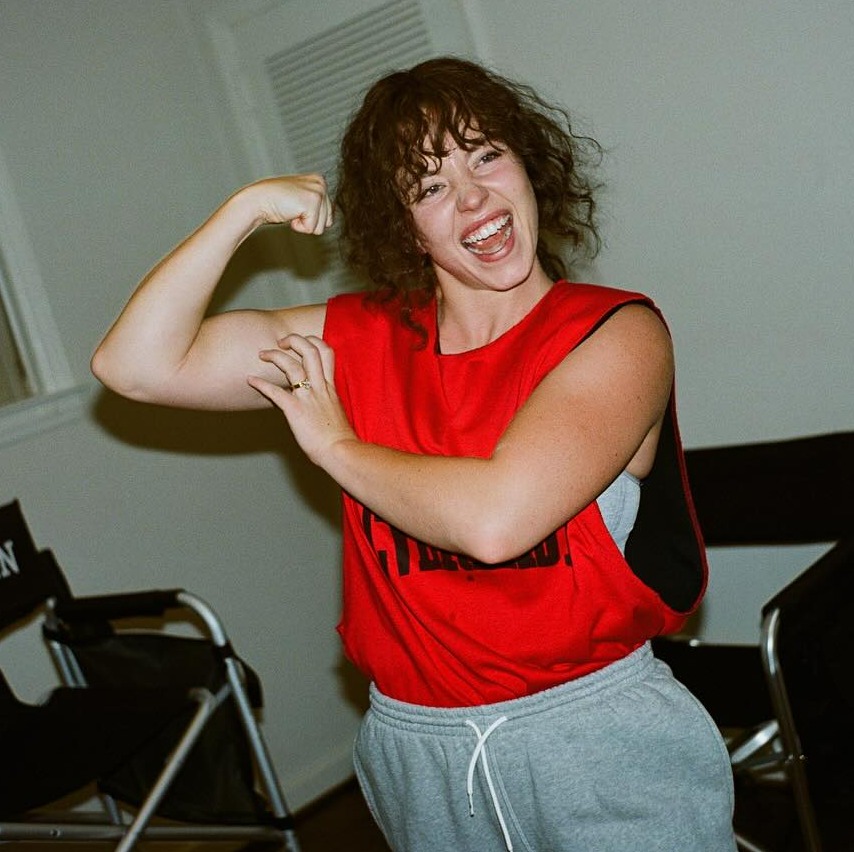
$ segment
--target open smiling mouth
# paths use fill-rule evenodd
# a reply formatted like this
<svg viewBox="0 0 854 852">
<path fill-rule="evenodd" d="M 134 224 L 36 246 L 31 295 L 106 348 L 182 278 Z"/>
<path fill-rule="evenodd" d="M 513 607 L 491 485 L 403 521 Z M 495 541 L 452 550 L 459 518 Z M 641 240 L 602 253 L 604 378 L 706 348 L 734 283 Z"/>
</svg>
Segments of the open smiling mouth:
<svg viewBox="0 0 854 852">
<path fill-rule="evenodd" d="M 463 246 L 470 252 L 477 255 L 490 255 L 499 252 L 507 243 L 513 233 L 512 216 L 507 214 L 486 223 L 475 231 L 467 236 L 462 241 Z"/>
</svg>

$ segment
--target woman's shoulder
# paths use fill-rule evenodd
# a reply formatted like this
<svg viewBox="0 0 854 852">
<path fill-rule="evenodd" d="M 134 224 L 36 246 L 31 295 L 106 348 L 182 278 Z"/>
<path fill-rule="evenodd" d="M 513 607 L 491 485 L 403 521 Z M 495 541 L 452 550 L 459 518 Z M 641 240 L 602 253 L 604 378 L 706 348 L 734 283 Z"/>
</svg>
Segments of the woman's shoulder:
<svg viewBox="0 0 854 852">
<path fill-rule="evenodd" d="M 398 300 L 382 299 L 370 291 L 353 291 L 337 294 L 329 298 L 326 304 L 326 316 L 327 326 L 330 322 L 359 323 L 385 321 L 398 315 L 400 310 Z"/>
<path fill-rule="evenodd" d="M 553 333 L 563 337 L 571 331 L 578 335 L 579 341 L 598 329 L 605 321 L 624 308 L 636 305 L 651 309 L 660 317 L 660 313 L 651 299 L 642 293 L 603 285 L 558 281 L 539 305 L 535 322 L 536 327 L 544 334 Z"/>
<path fill-rule="evenodd" d="M 358 338 L 362 340 L 373 338 L 393 338 L 404 337 L 408 340 L 414 333 L 413 328 L 424 324 L 426 307 L 411 310 L 409 314 L 411 323 L 407 324 L 404 319 L 403 304 L 399 298 L 385 298 L 371 291 L 359 291 L 335 295 L 328 300 L 326 307 L 324 330 L 324 339 L 337 342 L 352 338 Z"/>
<path fill-rule="evenodd" d="M 653 300 L 644 293 L 620 287 L 595 283 L 585 283 L 562 280 L 557 282 L 552 289 L 552 294 L 556 300 L 571 302 L 579 308 L 588 307 L 592 310 L 603 308 L 616 307 L 634 302 L 647 304 L 653 306 Z"/>
</svg>

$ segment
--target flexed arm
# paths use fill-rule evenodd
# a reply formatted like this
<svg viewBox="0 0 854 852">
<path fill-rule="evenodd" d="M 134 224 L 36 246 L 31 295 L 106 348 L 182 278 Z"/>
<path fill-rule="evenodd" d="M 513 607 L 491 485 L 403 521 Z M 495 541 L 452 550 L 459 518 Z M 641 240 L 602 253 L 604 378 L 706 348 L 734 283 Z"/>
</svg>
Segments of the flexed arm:
<svg viewBox="0 0 854 852">
<path fill-rule="evenodd" d="M 417 455 L 359 441 L 342 413 L 333 385 L 334 352 L 320 340 L 288 338 L 278 348 L 261 353 L 266 362 L 279 364 L 294 385 L 306 377 L 310 386 L 288 391 L 257 377 L 249 382 L 281 407 L 304 451 L 354 497 L 394 526 L 436 547 L 463 553 L 488 564 L 509 560 L 530 549 L 593 501 L 624 468 L 642 479 L 651 468 L 674 377 L 670 338 L 658 317 L 646 307 L 630 305 L 619 310 L 543 379 L 510 423 L 490 458 L 471 458 Z"/>
<path fill-rule="evenodd" d="M 321 234 L 332 223 L 332 206 L 322 176 L 301 175 L 260 180 L 236 192 L 202 225 L 153 268 L 141 283 L 93 355 L 92 371 L 99 380 L 118 393 L 138 400 L 186 407 L 230 409 L 263 407 L 267 402 L 246 384 L 246 375 L 257 370 L 259 349 L 274 345 L 277 338 L 286 333 L 321 334 L 325 314 L 323 305 L 268 311 L 233 311 L 206 318 L 206 310 L 227 264 L 241 243 L 262 224 L 287 224 L 300 233 Z M 281 379 L 272 370 L 267 374 L 271 380 Z"/>
</svg>

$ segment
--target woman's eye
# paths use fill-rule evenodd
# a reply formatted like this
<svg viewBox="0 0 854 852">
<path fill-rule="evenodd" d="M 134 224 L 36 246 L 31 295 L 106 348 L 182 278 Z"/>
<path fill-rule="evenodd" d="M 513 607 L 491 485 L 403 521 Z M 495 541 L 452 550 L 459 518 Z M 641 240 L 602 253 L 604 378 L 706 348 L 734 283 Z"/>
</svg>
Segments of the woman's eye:
<svg viewBox="0 0 854 852">
<path fill-rule="evenodd" d="M 488 163 L 493 161 L 497 159 L 501 156 L 501 152 L 495 149 L 492 149 L 487 151 L 481 156 L 480 161 L 483 163 Z"/>
<path fill-rule="evenodd" d="M 422 188 L 418 196 L 419 200 L 427 198 L 432 196 L 439 192 L 441 188 L 441 184 L 430 184 L 423 187 Z"/>
</svg>

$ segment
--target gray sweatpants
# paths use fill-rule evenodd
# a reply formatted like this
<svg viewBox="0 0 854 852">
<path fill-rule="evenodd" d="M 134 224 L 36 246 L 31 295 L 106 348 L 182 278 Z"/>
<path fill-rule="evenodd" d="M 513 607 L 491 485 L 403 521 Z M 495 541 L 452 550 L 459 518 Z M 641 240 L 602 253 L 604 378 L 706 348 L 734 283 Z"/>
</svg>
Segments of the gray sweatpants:
<svg viewBox="0 0 854 852">
<path fill-rule="evenodd" d="M 700 704 L 644 646 L 624 659 L 590 675 L 526 698 L 482 706 L 451 709 L 424 707 L 390 699 L 371 687 L 371 705 L 358 734 L 354 751 L 355 770 L 370 809 L 394 852 L 503 852 L 733 852 L 733 787 L 729 759 L 719 732 Z"/>
</svg>

